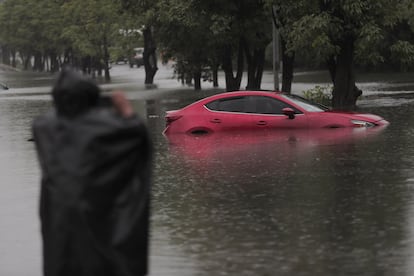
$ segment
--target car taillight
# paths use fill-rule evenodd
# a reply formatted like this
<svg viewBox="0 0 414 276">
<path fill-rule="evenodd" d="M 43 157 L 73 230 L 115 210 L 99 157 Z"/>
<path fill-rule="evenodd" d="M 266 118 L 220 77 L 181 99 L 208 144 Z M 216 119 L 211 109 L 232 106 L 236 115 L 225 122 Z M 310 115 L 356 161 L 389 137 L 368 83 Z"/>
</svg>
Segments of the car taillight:
<svg viewBox="0 0 414 276">
<path fill-rule="evenodd" d="M 165 118 L 166 124 L 167 126 L 174 121 L 175 121 L 182 117 L 181 115 L 167 115 Z"/>
</svg>

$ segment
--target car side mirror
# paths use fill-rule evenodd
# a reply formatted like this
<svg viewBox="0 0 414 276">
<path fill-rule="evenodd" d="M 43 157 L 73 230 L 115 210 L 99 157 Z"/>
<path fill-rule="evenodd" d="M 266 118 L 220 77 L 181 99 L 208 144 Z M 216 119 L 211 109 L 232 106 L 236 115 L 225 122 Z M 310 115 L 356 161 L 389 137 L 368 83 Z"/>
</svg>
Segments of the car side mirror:
<svg viewBox="0 0 414 276">
<path fill-rule="evenodd" d="M 286 107 L 287 108 L 283 108 L 282 111 L 284 115 L 288 116 L 289 119 L 294 119 L 295 117 L 295 112 L 292 108 Z"/>
</svg>

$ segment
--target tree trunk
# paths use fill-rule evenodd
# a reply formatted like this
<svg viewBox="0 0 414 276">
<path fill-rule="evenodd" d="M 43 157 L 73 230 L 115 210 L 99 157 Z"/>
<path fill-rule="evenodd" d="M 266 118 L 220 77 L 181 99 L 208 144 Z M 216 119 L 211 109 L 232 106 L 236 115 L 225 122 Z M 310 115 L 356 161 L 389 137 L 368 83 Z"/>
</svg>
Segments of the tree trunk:
<svg viewBox="0 0 414 276">
<path fill-rule="evenodd" d="M 244 49 L 246 57 L 247 65 L 248 78 L 247 83 L 246 90 L 261 90 L 261 85 L 265 56 L 265 48 L 255 48 L 252 52 L 247 42 L 243 40 Z"/>
<path fill-rule="evenodd" d="M 291 93 L 291 89 L 293 78 L 293 71 L 294 67 L 295 53 L 287 54 L 286 51 L 286 42 L 282 39 L 281 43 L 282 59 L 282 65 L 283 63 L 282 72 L 282 91 L 287 93 L 289 94 Z"/>
<path fill-rule="evenodd" d="M 51 63 L 50 70 L 52 73 L 60 71 L 59 70 L 59 64 L 58 55 L 57 55 L 55 50 L 53 50 L 50 54 L 50 61 Z"/>
<path fill-rule="evenodd" d="M 38 72 L 42 72 L 43 71 L 42 64 L 42 56 L 41 52 L 37 51 L 34 54 L 34 61 L 33 70 Z"/>
<path fill-rule="evenodd" d="M 201 90 L 201 69 L 199 68 L 194 72 L 193 76 L 194 80 L 194 90 Z"/>
<path fill-rule="evenodd" d="M 235 77 L 233 71 L 233 53 L 231 45 L 226 45 L 224 49 L 223 64 L 223 69 L 225 74 L 226 86 L 226 91 L 235 91 L 240 89 L 241 82 L 244 66 L 243 51 L 242 42 L 240 39 L 239 43 L 237 59 L 237 72 Z"/>
<path fill-rule="evenodd" d="M 32 57 L 30 53 L 26 53 L 26 54 L 21 53 L 21 56 L 24 70 L 28 70 L 30 65 L 31 65 L 31 57 Z M 13 63 L 15 63 L 14 61 Z"/>
<path fill-rule="evenodd" d="M 335 80 L 336 72 L 336 60 L 335 56 L 330 56 L 327 61 L 327 65 L 330 75 L 332 83 L 334 84 Z"/>
<path fill-rule="evenodd" d="M 109 57 L 110 57 L 108 49 L 108 43 L 106 37 L 104 37 L 103 54 L 103 59 L 104 65 L 103 63 L 104 69 L 104 71 L 105 81 L 108 82 L 111 80 L 109 68 Z"/>
<path fill-rule="evenodd" d="M 218 68 L 219 68 L 218 64 L 214 64 L 212 67 L 212 73 L 213 83 L 213 87 L 215 87 L 215 88 L 219 86 L 218 79 Z"/>
<path fill-rule="evenodd" d="M 11 52 L 12 61 L 11 64 L 13 68 L 16 68 L 17 64 L 16 59 L 16 50 L 14 49 L 12 49 Z"/>
<path fill-rule="evenodd" d="M 10 51 L 9 47 L 5 46 L 2 46 L 2 63 L 7 64 L 5 65 L 9 65 L 11 64 L 10 59 Z"/>
<path fill-rule="evenodd" d="M 63 64 L 66 65 L 72 65 L 73 67 L 74 63 L 73 54 L 72 48 L 66 48 L 64 52 L 64 59 Z"/>
<path fill-rule="evenodd" d="M 81 58 L 81 67 L 83 74 L 87 75 L 91 75 L 92 71 L 91 69 L 92 67 L 92 60 L 91 56 L 88 55 Z"/>
<path fill-rule="evenodd" d="M 340 52 L 336 58 L 335 74 L 334 83 L 332 104 L 333 108 L 338 109 L 348 110 L 356 108 L 356 103 L 357 99 L 363 92 L 357 88 L 355 84 L 354 69 L 353 65 L 354 51 L 354 40 L 351 38 L 349 38 L 344 40 L 341 44 L 341 48 Z"/>
<path fill-rule="evenodd" d="M 50 61 L 48 51 L 46 51 L 43 53 L 42 64 L 43 68 L 45 69 L 42 69 L 46 72 L 50 72 L 50 68 L 49 63 L 50 65 L 49 59 Z"/>
<path fill-rule="evenodd" d="M 154 77 L 158 69 L 157 66 L 156 49 L 156 45 L 153 36 L 152 32 L 151 27 L 147 27 L 143 30 L 144 44 L 144 49 L 143 56 L 145 72 L 146 73 L 145 80 L 145 84 L 148 85 L 152 85 L 154 82 Z"/>
</svg>

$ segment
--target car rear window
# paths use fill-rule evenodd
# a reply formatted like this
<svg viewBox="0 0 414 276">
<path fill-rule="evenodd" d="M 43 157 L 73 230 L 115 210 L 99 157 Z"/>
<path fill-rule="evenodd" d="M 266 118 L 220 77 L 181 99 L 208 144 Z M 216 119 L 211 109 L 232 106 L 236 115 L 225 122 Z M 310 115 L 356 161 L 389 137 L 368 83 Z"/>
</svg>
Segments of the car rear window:
<svg viewBox="0 0 414 276">
<path fill-rule="evenodd" d="M 236 112 L 244 112 L 245 109 L 246 97 L 230 97 L 232 98 L 227 98 L 216 100 L 206 104 L 205 106 L 211 110 L 217 111 Z"/>
</svg>

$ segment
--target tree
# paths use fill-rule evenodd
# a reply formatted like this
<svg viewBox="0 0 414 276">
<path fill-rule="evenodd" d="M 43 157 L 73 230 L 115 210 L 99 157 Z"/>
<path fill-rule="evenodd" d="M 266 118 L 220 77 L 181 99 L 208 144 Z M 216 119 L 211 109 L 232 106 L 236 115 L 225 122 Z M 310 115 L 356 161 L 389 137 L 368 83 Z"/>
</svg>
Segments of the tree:
<svg viewBox="0 0 414 276">
<path fill-rule="evenodd" d="M 34 1 L 33 5 L 25 8 L 31 10 L 32 18 L 29 25 L 26 27 L 31 35 L 28 38 L 30 41 L 32 52 L 27 54 L 27 59 L 31 58 L 32 54 L 34 57 L 33 71 L 50 71 L 55 72 L 59 70 L 60 65 L 59 56 L 64 46 L 62 39 L 61 32 L 63 25 L 63 20 L 62 11 L 58 2 L 45 0 Z M 33 41 L 37 41 L 34 44 Z"/>
<path fill-rule="evenodd" d="M 390 48 L 391 58 L 394 62 L 397 61 L 400 65 L 400 69 L 405 70 L 409 70 L 414 68 L 414 3 L 409 0 L 403 0 L 396 8 L 400 11 L 399 16 L 399 22 L 390 32 L 392 36 L 393 42 Z"/>
<path fill-rule="evenodd" d="M 16 20 L 15 16 L 8 19 L 7 18 L 9 14 L 13 14 L 14 11 L 12 9 L 11 2 L 9 1 L 5 2 L 0 3 L 0 37 L 2 53 L 2 62 L 8 65 L 11 65 L 10 59 L 12 48 L 16 46 L 17 42 L 12 38 L 14 38 L 12 30 L 16 27 L 14 23 Z M 16 1 L 15 4 L 18 5 L 18 1 Z"/>
<path fill-rule="evenodd" d="M 158 13 L 156 27 L 156 33 L 165 54 L 176 58 L 178 63 L 176 69 L 178 74 L 183 75 L 183 78 L 189 80 L 194 79 L 194 88 L 197 90 L 201 89 L 201 77 L 203 68 L 209 65 L 209 57 L 213 55 L 212 50 L 212 33 L 207 27 L 210 21 L 203 8 L 199 6 L 198 0 L 189 1 L 177 0 L 171 1 L 161 0 L 158 4 Z"/>
<path fill-rule="evenodd" d="M 355 86 L 355 80 L 354 63 L 359 60 L 374 63 L 382 62 L 383 58 L 379 52 L 380 44 L 383 39 L 386 28 L 396 23 L 398 19 L 398 8 L 399 0 L 352 0 L 344 1 L 322 0 L 313 2 L 306 14 L 293 23 L 291 32 L 288 36 L 288 51 L 306 50 L 311 52 L 320 60 L 327 61 L 333 84 L 333 96 L 332 103 L 334 108 L 347 109 L 355 108 L 357 99 L 363 92 Z"/>
<path fill-rule="evenodd" d="M 265 51 L 272 39 L 272 27 L 271 12 L 266 10 L 265 11 L 264 1 L 245 1 L 240 8 L 240 17 L 243 21 L 241 23 L 244 31 L 241 35 L 247 66 L 247 90 L 260 90 L 265 60 Z M 264 20 L 265 17 L 268 20 Z"/>
<path fill-rule="evenodd" d="M 1 4 L 0 19 L 0 35 L 2 39 L 3 46 L 10 50 L 12 58 L 12 66 L 16 68 L 16 53 L 19 52 L 21 58 L 25 68 L 27 69 L 31 54 L 39 48 L 36 44 L 31 44 L 32 41 L 35 41 L 36 35 L 40 35 L 39 31 L 40 29 L 40 23 L 37 19 L 35 14 L 32 14 L 32 10 L 36 10 L 36 1 L 29 1 L 17 0 L 15 1 L 5 1 Z M 26 24 L 22 24 L 25 20 Z M 7 59 L 10 57 L 4 57 Z"/>
<path fill-rule="evenodd" d="M 270 12 L 265 9 L 264 1 L 254 1 L 250 0 L 221 2 L 210 0 L 210 4 L 213 21 L 212 27 L 215 34 L 217 43 L 216 46 L 222 54 L 222 66 L 225 73 L 226 81 L 226 89 L 229 91 L 240 89 L 240 85 L 244 68 L 244 61 L 246 61 L 248 78 L 246 89 L 253 90 L 258 90 L 261 86 L 265 55 L 265 50 L 271 39 L 271 25 Z M 233 68 L 234 62 L 236 65 L 236 75 L 234 75 Z M 236 62 L 232 61 L 236 58 Z"/>
<path fill-rule="evenodd" d="M 116 37 L 118 36 L 121 29 L 120 23 L 121 21 L 119 12 L 120 8 L 115 1 L 107 0 L 72 0 L 64 3 L 63 8 L 65 16 L 65 20 L 67 25 L 63 32 L 64 37 L 70 41 L 74 51 L 78 52 L 83 58 L 84 62 L 87 62 L 87 66 L 93 70 L 99 70 L 103 67 L 105 74 L 105 80 L 110 81 L 109 64 L 109 49 Z"/>
<path fill-rule="evenodd" d="M 279 0 L 267 0 L 264 7 L 267 11 L 271 11 L 273 22 L 278 31 L 280 38 L 280 53 L 283 66 L 282 67 L 282 91 L 289 93 L 291 92 L 291 87 L 293 79 L 293 74 L 295 58 L 295 50 L 287 50 L 287 42 L 293 26 L 293 23 L 298 20 L 307 13 L 314 3 L 311 1 L 301 1 Z"/>
<path fill-rule="evenodd" d="M 12 65 L 16 67 L 16 57 L 21 57 L 23 68 L 41 71 L 58 71 L 62 64 L 70 64 L 75 67 L 83 67 L 84 71 L 90 73 L 105 71 L 105 79 L 110 80 L 109 68 L 110 48 L 118 43 L 124 35 L 121 31 L 130 30 L 128 18 L 120 13 L 120 3 L 108 0 L 101 1 L 93 0 L 58 0 L 54 1 L 44 0 L 6 0 L 0 3 L 0 38 L 4 63 L 9 61 L 12 56 Z M 137 32 L 133 32 L 134 35 L 128 35 L 128 39 L 137 36 Z"/>
<path fill-rule="evenodd" d="M 16 67 L 17 59 L 17 55 L 21 58 L 24 70 L 32 66 L 33 70 L 40 71 L 48 70 L 49 71 L 54 71 L 58 70 L 58 53 L 63 46 L 61 42 L 62 16 L 59 3 L 55 1 L 39 0 L 40 1 L 29 0 L 25 1 L 19 0 L 14 1 L 10 0 L 1 3 L 0 8 L 0 36 L 2 48 L 7 50 L 3 54 L 3 62 L 8 63 L 10 59 L 10 53 L 12 57 L 12 65 Z M 34 56 L 34 65 L 30 62 Z"/>
<path fill-rule="evenodd" d="M 201 14 L 209 19 L 204 21 L 207 23 L 205 28 L 209 33 L 208 40 L 204 44 L 211 47 L 210 53 L 213 53 L 213 57 L 220 57 L 226 80 L 226 90 L 230 91 L 235 90 L 239 90 L 246 62 L 247 66 L 247 89 L 255 90 L 261 87 L 262 76 L 264 67 L 265 50 L 271 39 L 271 25 L 270 12 L 264 9 L 264 1 L 243 0 L 239 1 L 234 0 L 228 1 L 208 0 L 210 1 L 198 1 L 197 5 Z"/>
<path fill-rule="evenodd" d="M 263 1 L 242 0 L 244 1 L 193 0 L 189 1 L 179 0 L 170 1 L 160 0 L 157 6 L 157 36 L 162 47 L 171 55 L 180 60 L 180 65 L 186 65 L 182 67 L 190 71 L 195 81 L 195 88 L 200 89 L 200 77 L 202 68 L 207 66 L 213 69 L 213 76 L 217 75 L 217 70 L 220 62 L 224 71 L 227 91 L 239 90 L 245 66 L 247 63 L 247 89 L 260 89 L 264 64 L 265 50 L 271 39 L 271 21 L 268 13 L 264 9 Z"/>
<path fill-rule="evenodd" d="M 156 52 L 157 48 L 156 42 L 153 34 L 154 32 L 154 21 L 156 17 L 156 12 L 157 0 L 141 0 L 137 1 L 129 0 L 120 0 L 122 13 L 126 15 L 131 17 L 131 20 L 134 20 L 136 28 L 142 30 L 144 41 L 144 51 L 143 56 L 145 72 L 146 73 L 145 80 L 145 85 L 151 85 L 154 83 L 154 79 L 155 75 L 158 70 L 157 63 L 157 56 Z"/>
</svg>

